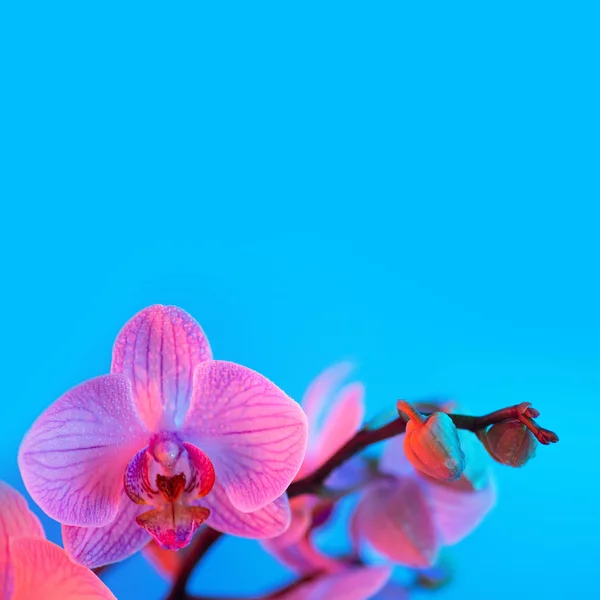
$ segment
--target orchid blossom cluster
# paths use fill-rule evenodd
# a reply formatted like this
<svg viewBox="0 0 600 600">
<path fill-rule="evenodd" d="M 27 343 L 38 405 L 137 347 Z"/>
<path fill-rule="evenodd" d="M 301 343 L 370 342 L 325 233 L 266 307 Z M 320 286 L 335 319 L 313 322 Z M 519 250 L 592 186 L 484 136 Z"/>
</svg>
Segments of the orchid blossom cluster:
<svg viewBox="0 0 600 600">
<path fill-rule="evenodd" d="M 301 406 L 261 374 L 235 363 L 215 359 L 200 324 L 178 307 L 156 305 L 139 312 L 123 327 L 114 344 L 110 372 L 85 382 L 65 393 L 41 414 L 24 438 L 17 459 L 26 490 L 41 509 L 62 525 L 63 548 L 46 540 L 40 523 L 21 494 L 0 483 L 0 600 L 53 599 L 103 599 L 115 598 L 95 573 L 142 550 L 151 563 L 174 584 L 168 600 L 201 599 L 186 592 L 187 581 L 200 559 L 222 534 L 260 539 L 263 548 L 296 574 L 297 579 L 284 589 L 260 597 L 290 600 L 353 600 L 405 598 L 415 586 L 437 580 L 428 570 L 438 565 L 441 548 L 457 543 L 475 529 L 495 503 L 495 488 L 489 458 L 513 466 L 523 466 L 532 455 L 538 442 L 550 444 L 559 438 L 533 421 L 540 414 L 526 402 L 480 417 L 451 414 L 449 403 L 397 403 L 397 417 L 379 427 L 364 425 L 364 386 L 359 383 L 345 383 L 352 367 L 345 363 L 330 367 L 309 386 Z M 352 502 L 346 553 L 332 553 L 319 544 L 319 533 L 336 521 L 341 500 Z M 412 570 L 412 583 L 397 583 L 393 570 L 398 565 Z M 380 454 L 366 456 L 363 450 L 387 439 Z"/>
</svg>

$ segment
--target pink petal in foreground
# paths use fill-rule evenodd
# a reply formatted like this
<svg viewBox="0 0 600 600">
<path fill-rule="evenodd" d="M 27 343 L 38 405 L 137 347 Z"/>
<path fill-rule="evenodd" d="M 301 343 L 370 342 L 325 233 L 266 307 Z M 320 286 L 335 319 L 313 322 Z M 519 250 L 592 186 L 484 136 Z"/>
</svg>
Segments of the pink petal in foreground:
<svg viewBox="0 0 600 600">
<path fill-rule="evenodd" d="M 237 364 L 223 361 L 209 361 L 196 366 L 192 402 L 181 433 L 182 438 L 193 443 L 204 451 L 214 463 L 216 478 L 226 491 L 233 506 L 246 513 L 258 510 L 282 495 L 299 470 L 306 450 L 307 436 L 306 418 L 300 406 L 270 381 L 256 372 Z"/>
<path fill-rule="evenodd" d="M 81 526 L 101 526 L 109 523 L 117 513 L 125 467 L 132 456 L 144 445 L 147 435 L 140 421 L 133 402 L 130 382 L 124 375 L 105 375 L 80 384 L 62 396 L 42 413 L 25 436 L 20 448 L 18 462 L 25 485 L 34 500 L 49 516 L 65 524 Z"/>
<path fill-rule="evenodd" d="M 485 487 L 477 491 L 461 491 L 452 486 L 461 483 L 460 481 L 447 485 L 431 483 L 428 488 L 428 499 L 434 524 L 445 545 L 451 545 L 457 543 L 471 533 L 481 522 L 485 516 L 494 506 L 496 498 L 496 488 L 491 478 Z"/>
<path fill-rule="evenodd" d="M 142 513 L 147 511 L 149 507 L 136 504 L 123 492 L 118 514 L 110 524 L 99 528 L 87 528 L 62 525 L 62 532 L 63 543 L 66 551 L 74 561 L 91 569 L 124 560 L 137 552 L 147 545 L 151 538 L 147 532 L 137 524 L 135 519 Z"/>
<path fill-rule="evenodd" d="M 312 510 L 318 504 L 318 499 L 314 496 L 305 495 L 298 497 L 292 499 L 289 503 L 291 515 L 291 524 L 283 534 L 269 541 L 285 546 L 295 543 L 306 534 L 312 522 Z"/>
<path fill-rule="evenodd" d="M 15 538 L 10 541 L 10 550 L 14 572 L 14 591 L 11 600 L 30 600 L 34 599 L 53 600 L 116 600 L 110 591 L 93 572 L 71 561 L 62 549 L 49 541 L 36 538 Z"/>
<path fill-rule="evenodd" d="M 475 434 L 468 431 L 459 431 L 460 442 L 466 458 L 466 467 L 459 480 L 451 482 L 442 482 L 425 477 L 427 481 L 427 494 L 436 528 L 440 535 L 444 544 L 449 545 L 456 543 L 471 533 L 481 522 L 494 505 L 496 498 L 496 488 L 493 481 L 490 465 L 491 460 L 484 447 Z"/>
<path fill-rule="evenodd" d="M 180 427 L 188 408 L 192 391 L 194 367 L 202 362 L 212 358 L 211 348 L 201 327 L 188 313 L 174 306 L 153 305 L 143 310 L 130 319 L 118 335 L 114 345 L 111 373 L 122 373 L 132 381 L 134 399 L 141 417 L 152 432 L 160 426 L 173 429 Z"/>
<path fill-rule="evenodd" d="M 11 600 L 13 576 L 9 553 L 9 538 L 20 537 L 45 537 L 43 529 L 39 520 L 29 509 L 25 498 L 10 486 L 0 481 L 0 600 Z"/>
<path fill-rule="evenodd" d="M 293 543 L 285 545 L 277 542 L 278 538 L 263 540 L 262 546 L 280 562 L 299 575 L 309 575 L 317 572 L 328 573 L 334 573 L 344 569 L 343 563 L 319 551 L 315 546 L 309 535 L 307 534 Z"/>
<path fill-rule="evenodd" d="M 336 574 L 323 576 L 302 585 L 281 596 L 281 600 L 330 600 L 334 599 L 353 600 L 367 600 L 371 598 L 384 586 L 391 575 L 391 569 L 387 567 L 358 567 Z"/>
<path fill-rule="evenodd" d="M 217 481 L 210 494 L 198 501 L 201 506 L 205 506 L 211 511 L 206 523 L 211 527 L 224 533 L 246 538 L 265 539 L 280 535 L 288 529 L 291 519 L 288 498 L 284 495 L 262 508 L 251 513 L 245 513 L 236 509 L 229 500 L 226 492 Z"/>
<path fill-rule="evenodd" d="M 351 522 L 351 532 L 354 540 L 366 540 L 379 552 L 398 564 L 416 568 L 430 567 L 436 560 L 439 550 L 439 544 L 426 498 L 418 482 L 410 477 L 401 480 L 389 481 L 382 481 L 372 485 L 364 494 L 354 512 Z"/>
</svg>

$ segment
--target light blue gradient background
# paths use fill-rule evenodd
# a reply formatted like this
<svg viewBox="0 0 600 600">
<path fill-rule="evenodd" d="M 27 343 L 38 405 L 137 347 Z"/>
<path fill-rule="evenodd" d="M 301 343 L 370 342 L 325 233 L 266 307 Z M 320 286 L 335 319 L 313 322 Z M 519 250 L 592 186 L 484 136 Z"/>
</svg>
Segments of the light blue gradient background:
<svg viewBox="0 0 600 600">
<path fill-rule="evenodd" d="M 599 184 L 598 4 L 594 2 L 348 2 L 162 3 L 4 3 L 0 9 L 1 94 L 0 141 L 2 372 L 1 477 L 22 489 L 15 459 L 20 438 L 39 412 L 71 386 L 108 370 L 112 340 L 128 318 L 147 304 L 172 302 L 192 313 L 206 329 L 216 356 L 257 368 L 297 399 L 318 371 L 343 357 L 355 360 L 367 389 L 370 416 L 403 397 L 446 392 L 477 413 L 528 400 L 542 411 L 541 423 L 560 432 L 560 445 L 542 449 L 525 470 L 497 469 L 500 504 L 474 535 L 453 549 L 457 570 L 454 584 L 437 594 L 437 599 L 588 597 L 597 584 L 599 517 L 596 406 L 600 397 Z M 207 591 L 256 592 L 287 575 L 251 541 L 226 541 L 199 569 L 193 588 Z M 167 587 L 139 556 L 111 572 L 108 581 L 120 600 L 156 599 Z M 59 528 L 44 521 L 56 541 Z"/>
</svg>

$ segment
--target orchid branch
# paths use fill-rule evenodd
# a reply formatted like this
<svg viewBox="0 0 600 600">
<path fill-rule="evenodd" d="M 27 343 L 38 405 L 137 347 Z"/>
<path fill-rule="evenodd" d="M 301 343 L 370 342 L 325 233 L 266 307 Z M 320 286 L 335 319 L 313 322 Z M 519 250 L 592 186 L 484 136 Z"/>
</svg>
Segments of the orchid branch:
<svg viewBox="0 0 600 600">
<path fill-rule="evenodd" d="M 305 477 L 290 484 L 287 493 L 289 499 L 306 494 L 319 494 L 325 482 L 335 469 L 371 445 L 389 439 L 406 431 L 406 416 L 399 411 L 399 417 L 380 427 L 375 428 L 363 427 L 316 470 Z M 535 436 L 539 442 L 545 445 L 559 441 L 558 434 L 541 427 L 533 420 L 541 414 L 528 403 L 524 402 L 479 417 L 457 414 L 448 415 L 458 429 L 467 430 L 477 434 L 495 424 L 512 420 L 517 420 L 524 424 Z M 194 539 L 167 600 L 215 600 L 205 597 L 193 597 L 186 594 L 187 583 L 197 564 L 223 534 L 206 526 Z M 263 600 L 274 600 L 289 591 L 289 587 L 264 597 Z M 306 580 L 299 580 L 290 585 L 298 586 Z M 422 413 L 426 416 L 432 413 Z"/>
<path fill-rule="evenodd" d="M 186 586 L 196 566 L 213 545 L 223 534 L 209 527 L 204 527 L 193 539 L 188 548 L 186 558 L 182 563 L 179 573 L 167 600 L 183 600 L 187 598 L 186 593 Z"/>
</svg>

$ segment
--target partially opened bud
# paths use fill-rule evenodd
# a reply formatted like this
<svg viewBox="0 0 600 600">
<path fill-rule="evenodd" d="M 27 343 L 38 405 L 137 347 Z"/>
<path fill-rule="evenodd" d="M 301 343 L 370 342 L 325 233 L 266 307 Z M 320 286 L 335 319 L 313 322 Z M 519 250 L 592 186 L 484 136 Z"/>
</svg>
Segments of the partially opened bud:
<svg viewBox="0 0 600 600">
<path fill-rule="evenodd" d="M 454 481 L 460 477 L 465 468 L 465 458 L 461 448 L 456 428 L 450 417 L 446 413 L 436 412 L 426 418 L 406 402 L 402 401 L 398 403 L 398 411 L 408 418 L 404 443 L 404 451 L 407 458 L 417 470 L 436 479 L 443 481 Z"/>
<path fill-rule="evenodd" d="M 510 420 L 495 424 L 486 432 L 483 439 L 486 447 L 491 456 L 500 463 L 514 467 L 521 467 L 530 459 L 535 455 L 536 447 L 537 446 L 535 437 L 531 432 L 523 423 L 518 420 Z"/>
</svg>

